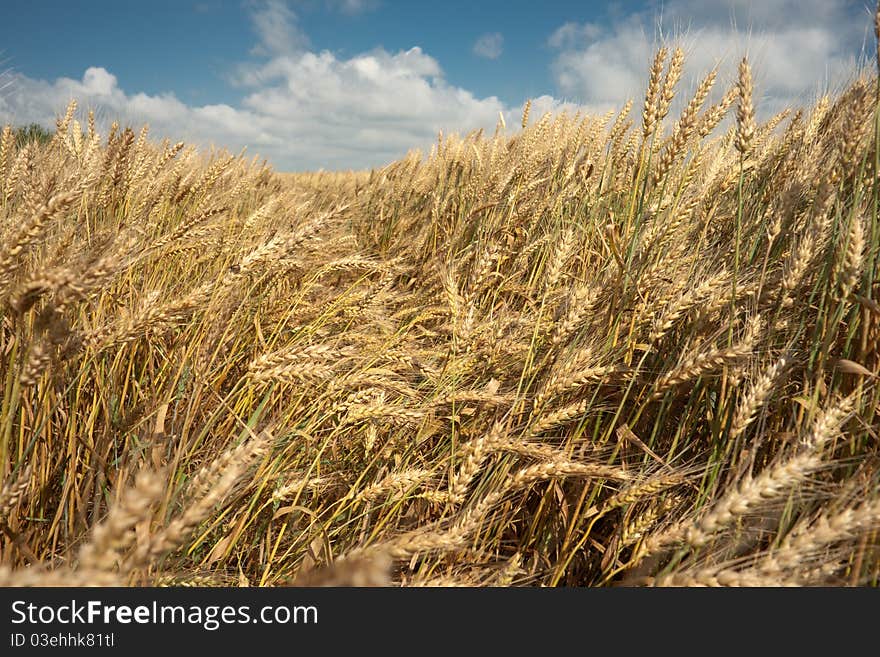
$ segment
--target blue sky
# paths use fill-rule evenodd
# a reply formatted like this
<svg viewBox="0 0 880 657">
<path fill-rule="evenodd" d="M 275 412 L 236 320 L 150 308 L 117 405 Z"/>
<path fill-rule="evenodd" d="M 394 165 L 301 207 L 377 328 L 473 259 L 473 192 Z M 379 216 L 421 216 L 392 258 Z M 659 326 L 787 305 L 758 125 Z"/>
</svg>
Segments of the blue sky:
<svg viewBox="0 0 880 657">
<path fill-rule="evenodd" d="M 753 62 L 761 109 L 768 114 L 788 104 L 812 102 L 818 94 L 840 85 L 873 46 L 869 4 L 847 0 L 690 0 L 595 2 L 397 2 L 390 0 L 185 0 L 58 2 L 5 0 L 0 32 L 0 121 L 52 123 L 71 97 L 84 109 L 95 107 L 102 122 L 150 123 L 153 135 L 222 146 L 268 157 L 279 170 L 363 168 L 385 164 L 414 147 L 427 148 L 441 128 L 445 132 L 493 129 L 500 112 L 513 127 L 526 99 L 532 98 L 537 111 L 608 111 L 641 94 L 651 53 L 660 42 L 682 45 L 688 53 L 684 89 L 717 65 L 723 82 L 729 82 L 736 62 L 746 52 Z"/>
</svg>

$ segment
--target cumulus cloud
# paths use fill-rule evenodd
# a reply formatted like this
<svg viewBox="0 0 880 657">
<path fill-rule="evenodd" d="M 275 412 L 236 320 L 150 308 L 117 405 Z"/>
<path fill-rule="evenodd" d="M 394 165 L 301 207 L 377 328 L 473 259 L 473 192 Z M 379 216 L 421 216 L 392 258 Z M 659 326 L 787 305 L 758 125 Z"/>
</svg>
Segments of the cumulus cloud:
<svg viewBox="0 0 880 657">
<path fill-rule="evenodd" d="M 481 35 L 474 44 L 473 51 L 478 56 L 490 59 L 497 59 L 502 54 L 503 48 L 503 34 L 496 32 Z"/>
<path fill-rule="evenodd" d="M 417 48 L 393 54 L 380 50 L 343 61 L 328 53 L 306 53 L 299 58 L 273 58 L 259 74 L 267 82 L 247 95 L 238 107 L 225 104 L 188 106 L 172 94 L 129 94 L 119 87 L 116 77 L 102 67 L 89 68 L 80 80 L 60 78 L 51 83 L 14 74 L 7 89 L 0 96 L 0 122 L 54 124 L 55 118 L 73 98 L 84 108 L 97 108 L 99 115 L 135 125 L 150 123 L 152 134 L 207 145 L 211 144 L 237 150 L 247 145 L 250 151 L 266 156 L 281 170 L 361 168 L 386 164 L 414 147 L 428 147 L 441 129 L 446 133 L 480 128 L 491 129 L 502 111 L 513 126 L 516 110 L 507 108 L 496 97 L 478 98 L 466 90 L 450 85 L 441 77 L 437 62 Z"/>
<path fill-rule="evenodd" d="M 573 22 L 567 22 L 552 33 L 548 40 L 548 45 L 554 48 L 577 48 L 585 45 L 590 41 L 599 37 L 602 33 L 602 29 L 598 24 L 592 23 L 586 23 L 580 24 Z"/>
<path fill-rule="evenodd" d="M 279 170 L 366 168 L 386 164 L 414 148 L 429 148 L 440 130 L 445 133 L 494 128 L 501 112 L 510 127 L 517 125 L 521 107 L 508 107 L 495 96 L 482 98 L 448 82 L 438 61 L 417 47 L 392 53 L 380 48 L 345 59 L 333 53 L 310 51 L 291 7 L 275 0 L 260 5 L 253 13 L 253 24 L 259 39 L 260 60 L 239 66 L 234 79 L 245 94 L 240 103 L 188 106 L 171 93 L 153 95 L 126 92 L 112 73 L 101 66 L 89 68 L 80 79 L 60 78 L 50 83 L 14 74 L 10 90 L 0 94 L 0 122 L 26 123 L 34 120 L 50 127 L 72 97 L 83 107 L 98 108 L 99 115 L 135 125 L 149 123 L 153 135 L 223 146 L 235 151 L 247 145 L 250 151 L 268 157 Z M 553 101 L 543 100 L 541 105 L 553 108 Z"/>
<path fill-rule="evenodd" d="M 127 94 L 120 88 L 116 76 L 101 67 L 87 68 L 81 80 L 62 77 L 51 83 L 13 73 L 8 88 L 0 94 L 0 122 L 23 123 L 37 122 L 52 127 L 58 113 L 62 113 L 70 100 L 75 99 L 82 108 L 94 108 L 100 118 L 136 125 L 148 122 L 154 134 L 163 134 L 173 138 L 183 136 L 204 144 L 242 146 L 246 143 L 269 145 L 274 143 L 272 132 L 264 130 L 260 118 L 250 111 L 221 104 L 190 107 L 171 94 L 149 95 L 143 93 Z"/>
<path fill-rule="evenodd" d="M 354 15 L 362 13 L 376 9 L 379 4 L 379 0 L 327 0 L 327 4 L 329 8 L 339 11 L 345 14 Z"/>
<path fill-rule="evenodd" d="M 569 98 L 596 108 L 620 106 L 627 98 L 637 99 L 643 94 L 650 60 L 660 41 L 681 44 L 687 54 L 685 84 L 693 87 L 697 78 L 718 66 L 722 82 L 732 83 L 739 58 L 747 54 L 753 66 L 759 111 L 766 116 L 786 106 L 810 103 L 820 92 L 841 85 L 858 67 L 853 46 L 863 42 L 869 22 L 848 0 L 730 0 L 722 5 L 695 0 L 670 0 L 664 4 L 661 20 L 650 12 L 637 12 L 617 18 L 609 27 L 603 29 L 592 23 L 562 25 L 548 38 L 548 45 L 559 50 L 551 67 L 559 92 Z"/>
<path fill-rule="evenodd" d="M 343 158 L 362 159 L 365 153 L 378 160 L 392 159 L 413 146 L 430 143 L 439 131 L 464 130 L 492 126 L 505 106 L 496 97 L 478 98 L 468 91 L 448 84 L 436 60 L 417 47 L 393 54 L 381 49 L 342 60 L 329 52 L 307 53 L 299 57 L 277 57 L 251 73 L 250 82 L 256 88 L 243 99 L 243 107 L 265 118 L 282 134 L 296 135 L 297 147 L 305 153 L 313 149 L 337 152 Z"/>
<path fill-rule="evenodd" d="M 297 53 L 309 47 L 309 40 L 306 34 L 299 28 L 297 16 L 289 6 L 281 0 L 268 0 L 263 4 L 258 6 L 251 16 L 254 27 L 260 42 L 252 49 L 251 54 L 265 56 Z"/>
<path fill-rule="evenodd" d="M 501 114 L 511 133 L 518 128 L 522 105 L 509 106 L 494 96 L 481 97 L 448 81 L 439 62 L 418 46 L 394 52 L 379 48 L 350 57 L 312 49 L 294 10 L 281 0 L 267 0 L 250 6 L 252 25 L 258 40 L 251 60 L 238 66 L 231 76 L 243 98 L 234 104 L 188 105 L 171 93 L 149 94 L 123 89 L 110 69 L 89 67 L 79 79 L 36 80 L 10 71 L 0 76 L 0 123 L 41 123 L 50 127 L 72 97 L 84 108 L 96 108 L 99 118 L 137 125 L 149 122 L 152 135 L 238 150 L 244 147 L 267 158 L 280 170 L 365 168 L 384 165 L 413 148 L 428 149 L 439 131 L 464 133 L 481 127 L 491 134 Z M 684 82 L 689 85 L 720 62 L 722 82 L 732 82 L 739 57 L 747 51 L 754 65 L 758 108 L 765 115 L 783 104 L 811 99 L 817 94 L 816 81 L 832 82 L 852 70 L 854 44 L 861 43 L 868 21 L 845 0 L 764 0 L 760 5 L 734 0 L 722 11 L 698 0 L 667 0 L 660 24 L 647 11 L 617 17 L 611 25 L 565 23 L 548 36 L 548 45 L 555 50 L 552 71 L 557 93 L 533 99 L 531 116 L 538 117 L 544 112 L 582 109 L 602 113 L 642 94 L 657 34 L 680 36 L 689 57 Z"/>
</svg>

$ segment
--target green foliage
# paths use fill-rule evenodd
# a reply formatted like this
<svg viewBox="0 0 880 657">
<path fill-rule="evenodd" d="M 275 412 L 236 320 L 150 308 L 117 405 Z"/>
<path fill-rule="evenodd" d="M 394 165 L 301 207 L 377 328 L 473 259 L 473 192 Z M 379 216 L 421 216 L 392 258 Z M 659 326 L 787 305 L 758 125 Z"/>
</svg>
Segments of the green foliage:
<svg viewBox="0 0 880 657">
<path fill-rule="evenodd" d="M 24 145 L 35 141 L 39 144 L 46 144 L 52 140 L 53 132 L 47 129 L 43 126 L 37 123 L 32 123 L 25 126 L 20 126 L 15 128 L 15 137 L 17 146 L 20 147 Z"/>
</svg>

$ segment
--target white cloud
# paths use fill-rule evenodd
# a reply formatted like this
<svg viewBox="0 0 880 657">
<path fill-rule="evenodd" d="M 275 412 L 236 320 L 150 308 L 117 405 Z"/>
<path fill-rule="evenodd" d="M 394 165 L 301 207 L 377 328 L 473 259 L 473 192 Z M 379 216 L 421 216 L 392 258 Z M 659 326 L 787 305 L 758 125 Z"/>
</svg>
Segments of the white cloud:
<svg viewBox="0 0 880 657">
<path fill-rule="evenodd" d="M 644 11 L 619 18 L 608 28 L 600 29 L 594 24 L 564 24 L 551 35 L 547 44 L 560 50 L 551 67 L 559 91 L 567 97 L 592 106 L 618 106 L 629 97 L 638 101 L 644 92 L 650 60 L 662 37 L 664 42 L 682 45 L 686 53 L 685 86 L 692 88 L 697 80 L 714 67 L 719 66 L 719 87 L 733 82 L 737 63 L 743 55 L 748 55 L 754 74 L 759 112 L 765 116 L 785 106 L 807 104 L 827 88 L 834 89 L 851 76 L 857 63 L 853 53 L 865 37 L 870 21 L 847 0 L 729 0 L 723 4 L 691 0 L 671 0 L 663 5 L 662 21 Z"/>
<path fill-rule="evenodd" d="M 97 108 L 100 116 L 136 125 L 149 122 L 153 136 L 227 147 L 235 152 L 247 144 L 250 152 L 268 157 L 279 170 L 326 168 L 360 168 L 385 164 L 414 147 L 428 147 L 441 129 L 446 133 L 493 127 L 501 110 L 510 118 L 517 110 L 508 109 L 495 97 L 480 99 L 465 90 L 446 83 L 434 59 L 415 48 L 394 54 L 379 50 L 344 61 L 329 53 L 307 53 L 297 58 L 278 58 L 269 62 L 261 73 L 269 82 L 247 95 L 239 107 L 222 104 L 189 107 L 172 94 L 128 94 L 120 88 L 114 75 L 102 68 L 89 68 L 80 81 L 62 77 L 51 83 L 13 74 L 10 86 L 0 94 L 0 123 L 40 123 L 50 127 L 72 97 L 78 100 L 81 108 Z"/>
<path fill-rule="evenodd" d="M 579 24 L 574 22 L 567 22 L 557 29 L 548 39 L 548 45 L 554 48 L 575 48 L 583 45 L 601 35 L 602 29 L 599 25 L 592 23 Z"/>
<path fill-rule="evenodd" d="M 858 11 L 858 3 L 847 0 L 727 0 L 723 3 L 710 3 L 703 0 L 673 0 L 664 4 L 663 17 L 679 23 L 723 27 L 736 27 L 743 32 L 751 29 L 774 30 L 793 25 L 825 25 L 829 27 L 840 27 L 845 22 L 850 29 L 854 23 L 866 22 L 869 18 L 867 13 Z"/>
<path fill-rule="evenodd" d="M 355 15 L 376 9 L 379 4 L 379 0 L 326 0 L 327 6 L 331 9 L 336 10 L 349 15 Z"/>
<path fill-rule="evenodd" d="M 476 55 L 493 60 L 499 58 L 503 50 L 503 34 L 496 32 L 481 35 L 474 44 L 473 51 Z"/>
<path fill-rule="evenodd" d="M 206 144 L 241 146 L 249 142 L 256 145 L 273 143 L 271 133 L 263 131 L 259 117 L 248 111 L 221 104 L 196 107 L 187 106 L 172 94 L 148 95 L 143 93 L 127 94 L 119 87 L 116 77 L 102 67 L 90 67 L 80 80 L 60 77 L 52 83 L 32 79 L 19 74 L 12 74 L 10 86 L 0 94 L 0 122 L 19 124 L 36 122 L 53 127 L 57 113 L 62 113 L 71 99 L 76 99 L 81 109 L 93 108 L 104 124 L 114 120 L 135 125 L 149 122 L 153 135 L 165 135 L 171 138 L 186 138 Z"/>
<path fill-rule="evenodd" d="M 247 144 L 249 152 L 267 157 L 280 170 L 364 168 L 383 165 L 415 147 L 428 149 L 439 131 L 464 133 L 481 127 L 491 134 L 501 112 L 511 133 L 518 128 L 522 105 L 510 107 L 494 96 L 482 97 L 448 82 L 438 61 L 418 47 L 392 52 L 380 48 L 347 58 L 310 49 L 295 12 L 280 0 L 251 5 L 253 25 L 259 40 L 255 59 L 234 70 L 234 81 L 244 93 L 237 104 L 187 105 L 172 93 L 148 94 L 123 89 L 110 70 L 92 66 L 78 79 L 36 80 L 7 70 L 0 77 L 0 123 L 40 123 L 51 127 L 73 97 L 83 110 L 94 107 L 105 125 L 113 119 L 136 126 L 149 122 L 152 135 L 204 145 L 215 144 L 236 152 Z M 833 81 L 852 68 L 854 44 L 860 44 L 870 22 L 844 0 L 764 0 L 760 5 L 734 0 L 724 9 L 709 9 L 699 0 L 667 0 L 660 31 L 647 11 L 620 17 L 609 27 L 567 22 L 548 37 L 548 44 L 557 50 L 551 69 L 559 94 L 574 102 L 563 103 L 548 94 L 532 100 L 532 118 L 548 111 L 585 109 L 599 113 L 618 107 L 628 98 L 640 99 L 656 40 L 653 34 L 671 32 L 682 36 L 688 57 L 684 81 L 691 85 L 721 60 L 720 88 L 733 80 L 736 62 L 747 51 L 753 64 L 759 112 L 765 115 L 792 101 L 813 99 L 817 82 Z"/>
<path fill-rule="evenodd" d="M 416 147 L 429 148 L 440 130 L 447 134 L 482 128 L 493 131 L 501 111 L 509 125 L 516 126 L 521 107 L 508 107 L 496 97 L 479 98 L 468 90 L 448 84 L 437 61 L 417 47 L 393 53 L 380 48 L 345 59 L 327 51 L 309 52 L 293 11 L 278 0 L 262 4 L 254 13 L 253 22 L 260 40 L 257 51 L 263 54 L 262 62 L 239 65 L 234 82 L 246 91 L 243 100 L 236 106 L 226 104 L 189 106 L 170 93 L 154 95 L 125 92 L 112 72 L 100 67 L 89 68 L 80 80 L 60 78 L 51 83 L 15 74 L 11 90 L 0 95 L 0 122 L 22 123 L 36 121 L 51 127 L 72 97 L 78 100 L 81 108 L 97 107 L 101 117 L 135 125 L 150 123 L 152 135 L 207 145 L 212 144 L 237 151 L 247 144 L 250 152 L 267 157 L 280 170 L 364 168 L 386 164 Z"/>
<path fill-rule="evenodd" d="M 566 96 L 584 103 L 602 106 L 621 103 L 641 88 L 651 51 L 651 45 L 638 21 L 630 20 L 617 26 L 613 33 L 596 38 L 584 48 L 569 48 L 560 52 L 553 64 L 553 73 L 560 91 Z M 569 41 L 566 37 L 556 40 L 563 43 Z"/>
<path fill-rule="evenodd" d="M 254 27 L 261 41 L 252 49 L 251 54 L 262 55 L 290 54 L 300 52 L 309 46 L 308 38 L 298 25 L 298 17 L 283 0 L 266 0 L 263 4 L 258 6 L 251 16 Z"/>
<path fill-rule="evenodd" d="M 445 132 L 493 126 L 504 106 L 496 97 L 478 98 L 468 91 L 447 84 L 437 61 L 417 48 L 392 54 L 380 49 L 348 59 L 340 59 L 328 52 L 305 54 L 299 57 L 279 57 L 268 62 L 249 77 L 253 85 L 259 84 L 242 102 L 243 107 L 263 117 L 282 134 L 294 135 L 300 149 L 320 148 L 323 143 L 340 153 L 350 152 L 353 159 L 362 158 L 364 149 L 380 160 L 388 160 L 400 155 L 410 147 L 430 143 L 441 128 Z"/>
</svg>

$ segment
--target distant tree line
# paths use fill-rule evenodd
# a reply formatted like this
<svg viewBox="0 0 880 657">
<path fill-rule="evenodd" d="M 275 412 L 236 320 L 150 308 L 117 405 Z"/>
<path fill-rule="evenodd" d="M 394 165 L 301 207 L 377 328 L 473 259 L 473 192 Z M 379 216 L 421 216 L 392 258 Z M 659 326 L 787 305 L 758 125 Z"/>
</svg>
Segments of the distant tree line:
<svg viewBox="0 0 880 657">
<path fill-rule="evenodd" d="M 38 123 L 32 123 L 25 126 L 14 127 L 14 133 L 17 146 L 21 147 L 26 144 L 35 141 L 41 144 L 48 143 L 52 138 L 54 133 Z"/>
</svg>

